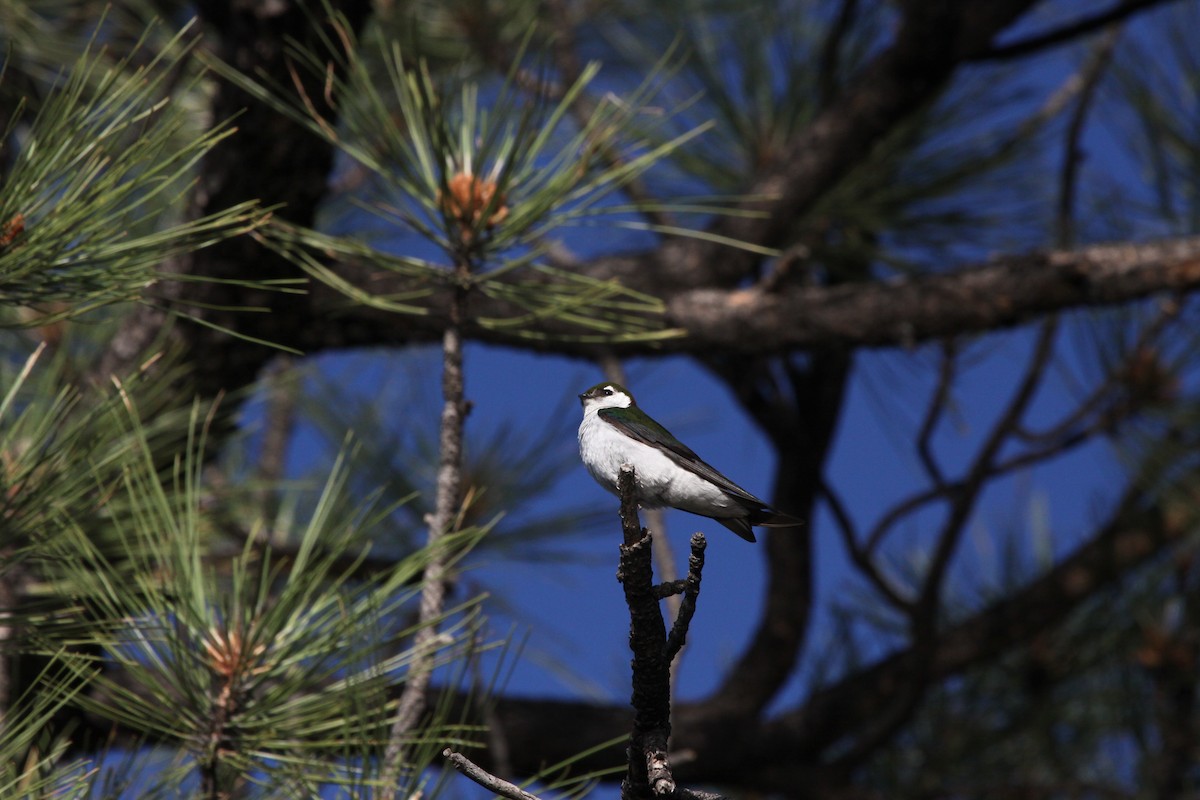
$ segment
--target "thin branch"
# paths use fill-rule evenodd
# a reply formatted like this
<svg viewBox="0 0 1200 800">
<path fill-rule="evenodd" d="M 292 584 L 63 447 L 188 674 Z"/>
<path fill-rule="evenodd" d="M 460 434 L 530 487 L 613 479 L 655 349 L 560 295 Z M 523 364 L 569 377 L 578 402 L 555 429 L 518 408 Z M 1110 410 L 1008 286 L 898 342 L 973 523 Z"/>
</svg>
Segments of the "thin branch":
<svg viewBox="0 0 1200 800">
<path fill-rule="evenodd" d="M 917 629 L 927 629 L 930 633 L 936 626 L 937 606 L 942 584 L 951 559 L 965 529 L 967 520 L 990 474 L 994 471 L 996 458 L 1019 424 L 1041 384 L 1051 357 L 1058 330 L 1057 320 L 1053 318 L 1044 322 L 1022 380 L 973 462 L 951 505 L 949 516 L 942 526 L 920 596 L 913 610 L 913 619 Z"/>
<path fill-rule="evenodd" d="M 1106 10 L 1054 29 L 1007 44 L 992 47 L 972 56 L 970 60 L 1001 60 L 1025 56 L 1050 47 L 1069 42 L 1079 37 L 1114 23 L 1119 22 L 1141 11 L 1157 6 L 1168 4 L 1176 0 L 1125 0 Z"/>
<path fill-rule="evenodd" d="M 431 553 L 424 573 L 419 612 L 420 626 L 414 638 L 415 657 L 409 670 L 392 725 L 381 771 L 381 781 L 388 791 L 396 791 L 407 751 L 406 742 L 425 710 L 427 692 L 435 658 L 438 635 L 436 621 L 442 614 L 445 600 L 446 556 L 438 547 L 440 541 L 452 530 L 462 493 L 464 422 L 468 407 L 465 401 L 462 328 L 468 292 L 470 263 L 462 257 L 455 266 L 457 281 L 450 319 L 443 336 L 443 369 L 442 382 L 443 404 L 440 423 L 439 464 L 437 476 L 435 510 L 428 520 L 427 546 Z"/>
<path fill-rule="evenodd" d="M 975 458 L 959 489 L 953 493 L 949 513 L 940 530 L 918 598 L 908 609 L 912 632 L 911 663 L 904 673 L 897 688 L 856 735 L 854 744 L 838 757 L 847 763 L 858 763 L 907 724 L 935 679 L 932 670 L 941 613 L 940 603 L 945 576 L 965 530 L 967 521 L 995 465 L 996 458 L 1019 424 L 1043 379 L 1052 354 L 1058 328 L 1056 319 L 1049 319 L 1043 326 L 1021 382 Z"/>
<path fill-rule="evenodd" d="M 677 604 L 677 611 L 673 613 L 674 622 L 664 644 L 664 657 L 673 662 L 685 644 L 688 629 L 696 608 L 704 562 L 704 554 L 707 540 L 701 532 L 692 533 L 690 543 L 689 572 L 683 583 L 682 601 Z"/>
<path fill-rule="evenodd" d="M 457 771 L 484 788 L 509 800 L 542 800 L 538 796 L 530 793 L 513 784 L 490 773 L 480 767 L 460 753 L 445 748 L 442 754 L 454 767 Z"/>
<path fill-rule="evenodd" d="M 946 340 L 942 345 L 942 355 L 937 384 L 919 431 L 917 439 L 917 451 L 925 470 L 936 488 L 945 485 L 945 477 L 932 452 L 931 441 L 943 415 L 954 379 L 957 373 L 957 347 L 952 340 Z"/>
<path fill-rule="evenodd" d="M 911 601 L 900 594 L 882 572 L 878 570 L 873 559 L 858 543 L 856 528 L 850 515 L 840 497 L 823 477 L 820 486 L 820 493 L 832 515 L 846 550 L 856 567 L 860 570 L 891 605 L 898 609 L 906 610 L 911 607 Z"/>
<path fill-rule="evenodd" d="M 1111 428 L 1110 419 L 1099 417 L 1091 425 L 1075 430 L 1065 430 L 1052 439 L 1046 439 L 1044 446 L 1025 451 L 995 464 L 986 474 L 989 479 L 1012 473 L 1064 454 Z M 966 478 L 948 483 L 941 487 L 933 487 L 914 494 L 891 508 L 873 527 L 862 550 L 866 553 L 872 553 L 878 549 L 884 538 L 899 520 L 916 512 L 928 504 L 953 496 L 965 490 Z M 1013 438 L 1024 438 L 1014 432 Z"/>
<path fill-rule="evenodd" d="M 1120 370 L 1111 370 L 1105 378 L 1104 382 L 1098 385 L 1067 415 L 1043 430 L 1032 430 L 1022 425 L 1014 431 L 1014 438 L 1028 444 L 1044 444 L 1063 441 L 1074 431 L 1078 431 L 1088 417 L 1094 414 L 1102 414 L 1101 409 L 1106 402 L 1120 386 Z M 1094 423 L 1089 428 L 1111 427 L 1111 424 Z"/>
<path fill-rule="evenodd" d="M 1148 351 L 1173 321 L 1178 320 L 1180 308 L 1175 299 L 1161 303 L 1153 320 L 1143 326 L 1134 342 L 1125 349 L 1124 359 L 1116 366 L 1108 371 L 1103 382 L 1098 385 L 1077 406 L 1075 410 L 1050 427 L 1039 431 L 1032 431 L 1022 427 L 1016 433 L 1016 437 L 1027 443 L 1049 442 L 1065 439 L 1068 431 L 1079 427 L 1087 416 L 1096 413 L 1098 418 L 1085 428 L 1091 431 L 1112 429 L 1138 409 L 1128 405 L 1108 408 L 1104 407 L 1116 394 L 1124 389 L 1133 360 L 1140 354 Z"/>
<path fill-rule="evenodd" d="M 1113 27 L 1100 41 L 1083 71 L 1081 87 L 1078 102 L 1067 126 L 1056 223 L 1058 248 L 1072 247 L 1076 241 L 1075 210 L 1079 169 L 1083 161 L 1082 140 L 1085 123 L 1101 77 L 1110 62 L 1120 34 L 1120 27 Z"/>
</svg>

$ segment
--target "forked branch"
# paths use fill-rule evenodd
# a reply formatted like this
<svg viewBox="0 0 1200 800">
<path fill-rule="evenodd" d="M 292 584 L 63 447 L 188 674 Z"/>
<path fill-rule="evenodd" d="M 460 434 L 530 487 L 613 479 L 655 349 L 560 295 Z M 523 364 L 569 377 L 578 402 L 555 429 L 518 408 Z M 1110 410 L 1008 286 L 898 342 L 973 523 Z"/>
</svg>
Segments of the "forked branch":
<svg viewBox="0 0 1200 800">
<path fill-rule="evenodd" d="M 703 533 L 693 534 L 688 578 L 659 585 L 653 583 L 652 538 L 638 518 L 633 467 L 626 465 L 620 471 L 618 481 L 623 538 L 618 579 L 622 583 L 630 615 L 630 644 L 632 651 L 632 703 L 635 713 L 633 730 L 628 751 L 628 768 L 621 790 L 623 800 L 654 798 L 711 798 L 677 787 L 672 774 L 667 751 L 671 728 L 670 664 L 684 644 L 699 592 L 705 542 Z M 668 634 L 659 601 L 665 596 L 677 592 L 684 594 L 680 609 Z"/>
</svg>

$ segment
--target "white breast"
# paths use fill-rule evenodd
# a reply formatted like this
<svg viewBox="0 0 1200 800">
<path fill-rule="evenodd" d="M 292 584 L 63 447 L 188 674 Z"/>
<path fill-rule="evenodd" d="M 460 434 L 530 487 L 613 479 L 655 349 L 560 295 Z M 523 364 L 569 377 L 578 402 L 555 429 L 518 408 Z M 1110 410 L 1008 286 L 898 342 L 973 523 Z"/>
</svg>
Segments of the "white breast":
<svg viewBox="0 0 1200 800">
<path fill-rule="evenodd" d="M 709 516 L 738 516 L 740 511 L 722 490 L 679 466 L 657 449 L 629 438 L 598 416 L 595 409 L 588 409 L 578 430 L 581 459 L 591 476 L 611 493 L 617 494 L 617 476 L 622 465 L 629 464 L 634 467 L 640 504 L 647 508 L 668 506 Z"/>
</svg>

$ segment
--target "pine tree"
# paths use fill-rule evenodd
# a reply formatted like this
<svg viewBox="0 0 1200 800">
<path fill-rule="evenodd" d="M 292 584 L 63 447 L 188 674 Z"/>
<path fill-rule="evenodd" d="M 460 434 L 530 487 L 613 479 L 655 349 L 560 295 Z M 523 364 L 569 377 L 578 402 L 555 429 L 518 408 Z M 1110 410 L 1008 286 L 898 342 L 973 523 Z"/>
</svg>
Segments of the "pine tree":
<svg viewBox="0 0 1200 800">
<path fill-rule="evenodd" d="M 1195 7 L 1166 0 L 1115 2 L 1103 9 L 1048 1 L 649 4 L 541 2 L 199 4 L 192 8 L 27 3 L 0 8 L 7 59 L 0 83 L 4 128 L 0 210 L 0 794 L 19 796 L 411 796 L 444 790 L 447 747 L 544 795 L 623 778 L 631 714 L 626 705 L 507 695 L 491 673 L 506 640 L 488 623 L 487 560 L 561 556 L 568 533 L 603 527 L 615 537 L 615 508 L 537 513 L 565 466 L 553 451 L 571 423 L 480 435 L 465 423 L 491 397 L 472 383 L 471 342 L 592 361 L 612 375 L 682 356 L 712 375 L 765 437 L 776 458 L 772 504 L 805 520 L 803 529 L 763 537 L 763 610 L 729 665 L 691 664 L 718 676 L 707 696 L 674 698 L 670 750 L 678 786 L 811 797 L 1181 797 L 1196 792 L 1194 322 L 1198 256 Z M 358 346 L 411 354 L 391 409 L 347 399 L 347 382 L 318 356 Z M 1076 492 L 1105 495 L 1067 527 L 1027 485 L 1062 485 L 1079 457 L 1113 461 L 1111 480 Z M 882 410 L 888 442 L 848 481 L 831 460 L 863 392 Z M 827 541 L 850 566 L 831 608 L 815 588 Z M 299 471 L 291 444 L 317 431 L 332 459 Z M 863 498 L 862 473 L 903 472 L 903 493 Z M 1015 514 L 999 522 L 982 510 L 994 496 L 1014 497 Z M 981 371 L 998 387 L 982 400 L 967 391 Z M 364 354 L 355 369 L 401 364 Z M 696 612 L 697 565 L 683 600 Z"/>
</svg>

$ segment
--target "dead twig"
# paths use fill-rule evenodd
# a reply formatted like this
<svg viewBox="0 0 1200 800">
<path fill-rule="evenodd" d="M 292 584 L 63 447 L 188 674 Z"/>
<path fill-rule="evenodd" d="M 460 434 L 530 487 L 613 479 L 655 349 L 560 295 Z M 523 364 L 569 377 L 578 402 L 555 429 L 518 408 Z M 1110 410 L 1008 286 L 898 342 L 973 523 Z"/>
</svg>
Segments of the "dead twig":
<svg viewBox="0 0 1200 800">
<path fill-rule="evenodd" d="M 515 785 L 488 772 L 474 763 L 463 755 L 446 747 L 442 754 L 460 773 L 486 789 L 510 800 L 541 800 L 538 796 L 528 792 Z"/>
</svg>

